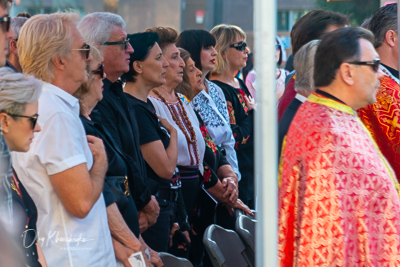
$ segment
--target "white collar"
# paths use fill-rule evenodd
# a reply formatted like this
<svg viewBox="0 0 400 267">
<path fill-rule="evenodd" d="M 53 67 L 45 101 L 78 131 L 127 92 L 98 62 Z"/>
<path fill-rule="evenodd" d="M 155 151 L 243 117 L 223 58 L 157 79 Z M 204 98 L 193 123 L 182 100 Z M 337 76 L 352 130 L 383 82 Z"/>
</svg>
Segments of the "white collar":
<svg viewBox="0 0 400 267">
<path fill-rule="evenodd" d="M 43 90 L 51 92 L 56 95 L 60 98 L 66 102 L 72 107 L 74 107 L 79 101 L 77 98 L 72 95 L 68 93 L 62 89 L 52 84 L 42 81 L 43 83 Z"/>
<path fill-rule="evenodd" d="M 307 100 L 307 97 L 304 96 L 298 93 L 297 93 L 295 97 L 297 99 L 303 103 Z"/>
</svg>

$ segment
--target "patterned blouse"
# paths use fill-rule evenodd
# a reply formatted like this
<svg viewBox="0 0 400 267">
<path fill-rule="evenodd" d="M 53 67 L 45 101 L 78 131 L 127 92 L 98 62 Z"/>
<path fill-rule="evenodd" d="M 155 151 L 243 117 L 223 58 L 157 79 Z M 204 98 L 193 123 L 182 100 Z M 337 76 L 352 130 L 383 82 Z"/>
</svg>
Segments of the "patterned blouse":
<svg viewBox="0 0 400 267">
<path fill-rule="evenodd" d="M 229 163 L 237 175 L 239 180 L 241 178 L 239 170 L 236 152 L 234 148 L 235 142 L 229 122 L 229 117 L 225 97 L 220 87 L 214 83 L 207 80 L 209 90 L 209 94 L 204 90 L 202 91 L 194 97 L 191 103 L 193 108 L 201 118 L 209 134 L 216 145 L 224 148 L 226 153 L 226 157 Z"/>
</svg>

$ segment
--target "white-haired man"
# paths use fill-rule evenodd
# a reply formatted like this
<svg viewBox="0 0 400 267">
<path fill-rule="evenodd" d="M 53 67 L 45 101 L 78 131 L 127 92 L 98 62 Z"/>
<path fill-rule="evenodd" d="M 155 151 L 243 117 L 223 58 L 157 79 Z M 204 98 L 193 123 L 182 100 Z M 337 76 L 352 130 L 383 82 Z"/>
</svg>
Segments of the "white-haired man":
<svg viewBox="0 0 400 267">
<path fill-rule="evenodd" d="M 18 42 L 21 67 L 24 73 L 31 74 L 43 81 L 43 92 L 39 99 L 39 117 L 38 122 L 42 127 L 42 131 L 36 135 L 29 152 L 13 154 L 14 168 L 38 207 L 38 238 L 49 266 L 116 266 L 108 223 L 104 199 L 102 193 L 105 173 L 107 169 L 107 159 L 102 141 L 94 136 L 86 136 L 80 120 L 78 99 L 71 95 L 87 80 L 87 61 L 91 60 L 90 49 L 76 28 L 79 17 L 76 13 L 55 13 L 48 15 L 37 15 L 29 19 L 21 29 Z"/>
<path fill-rule="evenodd" d="M 140 148 L 138 137 L 139 134 L 136 123 L 131 113 L 132 111 L 128 104 L 124 93 L 122 89 L 122 83 L 119 79 L 123 74 L 129 71 L 129 66 L 130 54 L 134 51 L 127 38 L 127 34 L 125 30 L 126 24 L 121 16 L 106 12 L 96 12 L 87 15 L 80 21 L 78 28 L 85 40 L 89 43 L 101 46 L 103 50 L 104 62 L 104 70 L 108 77 L 103 80 L 104 84 L 103 100 L 99 102 L 95 109 L 101 114 L 101 124 L 110 132 L 119 148 L 125 155 L 130 167 L 128 178 L 129 185 L 134 201 L 138 211 L 140 232 L 146 231 L 147 227 L 155 223 L 159 214 L 159 208 L 156 198 L 151 195 L 155 192 L 149 188 L 145 164 Z M 131 237 L 131 231 L 121 222 L 118 223 L 118 213 L 111 218 L 109 215 L 109 223 L 110 229 L 113 234 L 114 247 L 117 259 L 123 262 L 127 260 L 126 256 L 135 251 L 135 247 L 131 247 L 134 241 Z M 158 266 L 163 266 L 157 254 L 150 250 L 152 256 L 150 260 Z M 147 247 L 138 231 L 134 234 L 141 239 L 143 246 Z"/>
</svg>

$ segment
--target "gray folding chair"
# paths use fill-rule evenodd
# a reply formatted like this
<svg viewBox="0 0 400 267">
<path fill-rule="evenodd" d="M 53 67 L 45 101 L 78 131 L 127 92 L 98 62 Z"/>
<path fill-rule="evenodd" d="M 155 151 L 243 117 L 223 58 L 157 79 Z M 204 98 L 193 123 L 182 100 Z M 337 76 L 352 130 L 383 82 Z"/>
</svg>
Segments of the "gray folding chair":
<svg viewBox="0 0 400 267">
<path fill-rule="evenodd" d="M 236 219 L 240 217 L 242 215 L 244 215 L 243 211 L 239 209 L 235 209 L 234 211 L 235 217 Z"/>
<path fill-rule="evenodd" d="M 238 209 L 235 209 L 234 211 L 235 217 L 236 219 L 242 215 L 245 215 L 242 210 Z M 246 215 L 249 217 L 253 219 L 257 219 L 255 217 L 257 212 L 254 210 L 250 210 L 253 212 L 254 216 Z"/>
<path fill-rule="evenodd" d="M 212 223 L 206 230 L 203 237 L 203 242 L 205 246 L 207 252 L 212 262 L 214 267 L 244 267 L 253 266 L 250 261 L 249 255 L 247 254 L 245 246 L 236 232 L 229 230 L 223 228 Z"/>
<path fill-rule="evenodd" d="M 246 246 L 246 250 L 249 255 L 252 259 L 254 263 L 255 257 L 255 230 L 257 221 L 252 219 L 246 215 L 242 215 L 237 218 L 235 228 L 236 231 L 245 245 Z"/>
<path fill-rule="evenodd" d="M 163 252 L 160 252 L 159 255 L 164 264 L 164 267 L 193 267 L 192 263 L 186 259 L 177 257 L 171 254 Z"/>
</svg>

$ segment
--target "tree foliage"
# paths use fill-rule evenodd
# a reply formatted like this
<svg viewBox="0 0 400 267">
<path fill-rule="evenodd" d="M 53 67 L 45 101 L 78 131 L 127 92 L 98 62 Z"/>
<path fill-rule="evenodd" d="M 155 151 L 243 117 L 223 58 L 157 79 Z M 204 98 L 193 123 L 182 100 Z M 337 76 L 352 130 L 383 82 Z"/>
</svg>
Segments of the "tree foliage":
<svg viewBox="0 0 400 267">
<path fill-rule="evenodd" d="M 349 16 L 353 26 L 360 26 L 364 20 L 371 16 L 380 6 L 380 0 L 369 0 L 347 1 L 349 0 L 341 1 L 333 1 L 327 2 L 327 0 L 315 0 L 315 4 L 316 8 L 335 11 L 335 12 L 339 12 L 345 14 Z"/>
</svg>

